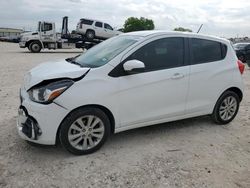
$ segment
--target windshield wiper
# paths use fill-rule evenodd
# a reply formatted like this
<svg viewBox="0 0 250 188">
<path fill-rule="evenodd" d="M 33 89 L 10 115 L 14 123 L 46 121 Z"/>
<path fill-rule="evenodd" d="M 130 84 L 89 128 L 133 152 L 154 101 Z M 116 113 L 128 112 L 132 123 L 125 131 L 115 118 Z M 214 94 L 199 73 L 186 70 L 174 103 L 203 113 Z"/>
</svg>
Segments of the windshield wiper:
<svg viewBox="0 0 250 188">
<path fill-rule="evenodd" d="M 78 66 L 83 67 L 81 64 L 73 60 L 69 62 L 76 65 L 80 65 Z"/>
<path fill-rule="evenodd" d="M 77 56 L 72 58 L 69 58 L 65 59 L 66 61 L 73 64 L 78 65 L 81 67 L 83 67 L 80 63 L 75 61 L 76 57 L 79 57 Z"/>
</svg>

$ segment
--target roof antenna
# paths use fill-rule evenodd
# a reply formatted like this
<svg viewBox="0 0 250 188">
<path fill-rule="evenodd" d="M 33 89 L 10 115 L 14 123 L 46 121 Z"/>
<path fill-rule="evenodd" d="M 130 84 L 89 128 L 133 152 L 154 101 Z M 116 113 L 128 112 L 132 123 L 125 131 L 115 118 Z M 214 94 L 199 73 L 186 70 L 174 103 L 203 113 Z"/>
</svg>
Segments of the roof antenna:
<svg viewBox="0 0 250 188">
<path fill-rule="evenodd" d="M 198 33 L 199 33 L 203 26 L 203 24 L 201 24 L 197 32 Z"/>
</svg>

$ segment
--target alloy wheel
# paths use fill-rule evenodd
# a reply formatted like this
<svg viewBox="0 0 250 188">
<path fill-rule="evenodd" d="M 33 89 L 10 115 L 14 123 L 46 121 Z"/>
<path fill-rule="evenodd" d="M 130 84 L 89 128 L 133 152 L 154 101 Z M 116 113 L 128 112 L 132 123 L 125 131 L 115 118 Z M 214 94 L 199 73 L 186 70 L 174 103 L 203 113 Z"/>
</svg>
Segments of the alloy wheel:
<svg viewBox="0 0 250 188">
<path fill-rule="evenodd" d="M 96 116 L 92 115 L 85 115 L 87 116 L 82 116 L 72 123 L 68 131 L 68 140 L 72 147 L 79 150 L 88 150 L 94 148 L 102 139 L 104 135 L 104 124 L 101 119 Z"/>
<path fill-rule="evenodd" d="M 229 96 L 225 98 L 222 102 L 219 108 L 219 114 L 221 119 L 225 121 L 230 120 L 235 114 L 237 110 L 237 102 L 236 98 L 232 96 Z"/>
</svg>

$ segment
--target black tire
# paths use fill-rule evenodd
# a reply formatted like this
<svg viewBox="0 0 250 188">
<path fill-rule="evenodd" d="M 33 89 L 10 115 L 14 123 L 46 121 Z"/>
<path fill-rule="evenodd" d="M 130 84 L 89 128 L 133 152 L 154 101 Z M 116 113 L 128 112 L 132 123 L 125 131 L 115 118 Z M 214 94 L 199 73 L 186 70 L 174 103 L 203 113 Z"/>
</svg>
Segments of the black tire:
<svg viewBox="0 0 250 188">
<path fill-rule="evenodd" d="M 93 40 L 95 37 L 95 32 L 92 30 L 88 30 L 86 33 L 86 38 L 90 40 Z"/>
<path fill-rule="evenodd" d="M 28 47 L 31 52 L 35 53 L 39 53 L 41 51 L 42 47 L 40 43 L 41 42 L 35 41 L 31 43 L 30 43 L 29 47 Z"/>
<path fill-rule="evenodd" d="M 211 116 L 213 121 L 217 124 L 218 124 L 222 125 L 227 124 L 233 120 L 237 114 L 239 109 L 240 99 L 238 95 L 235 92 L 231 91 L 225 91 L 220 97 L 217 102 L 214 108 L 213 113 Z M 235 110 L 232 116 L 230 117 L 231 116 L 227 117 L 230 119 L 223 119 L 222 115 L 220 115 L 220 110 L 222 106 L 225 99 L 229 98 L 230 97 L 234 99 L 235 99 L 236 103 Z"/>
<path fill-rule="evenodd" d="M 65 118 L 60 127 L 59 134 L 59 138 L 61 143 L 63 147 L 71 153 L 77 155 L 83 155 L 92 153 L 96 151 L 101 148 L 101 147 L 105 142 L 109 136 L 111 131 L 111 128 L 110 121 L 107 115 L 101 110 L 97 108 L 91 108 L 87 107 L 89 108 L 80 108 L 72 112 Z M 102 121 L 102 125 L 104 125 L 104 132 L 102 137 L 96 145 L 91 148 L 85 149 L 79 149 L 73 146 L 70 142 L 69 137 L 70 131 L 72 131 L 72 127 L 76 121 L 80 118 L 83 118 L 80 120 L 83 120 L 85 116 L 94 116 L 98 118 Z M 84 141 L 84 139 L 88 140 L 87 144 L 91 144 L 90 143 L 87 137 L 86 138 L 82 138 L 82 145 Z M 77 144 L 77 147 L 81 147 L 78 145 L 81 141 Z M 80 135 L 80 130 L 79 133 L 75 133 Z M 77 140 L 79 137 L 75 139 Z M 92 136 L 91 141 L 93 137 Z M 75 142 L 75 140 L 72 141 Z M 78 128 L 80 127 L 79 125 Z"/>
</svg>

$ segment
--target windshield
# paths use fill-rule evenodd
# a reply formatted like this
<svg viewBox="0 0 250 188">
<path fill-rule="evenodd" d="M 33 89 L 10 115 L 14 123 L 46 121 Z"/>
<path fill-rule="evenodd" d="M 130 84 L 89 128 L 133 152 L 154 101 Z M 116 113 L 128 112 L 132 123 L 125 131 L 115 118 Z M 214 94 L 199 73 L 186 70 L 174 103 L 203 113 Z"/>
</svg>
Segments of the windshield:
<svg viewBox="0 0 250 188">
<path fill-rule="evenodd" d="M 246 45 L 247 47 L 248 43 L 237 43 L 239 44 L 234 44 L 234 48 L 237 49 L 243 49 Z"/>
<path fill-rule="evenodd" d="M 75 62 L 83 67 L 89 67 L 93 68 L 95 67 L 99 67 L 106 64 L 107 63 L 127 48 L 141 39 L 141 37 L 137 36 L 131 36 L 123 35 L 121 36 L 113 37 L 101 43 L 90 49 L 85 53 L 78 57 L 74 59 Z"/>
</svg>

